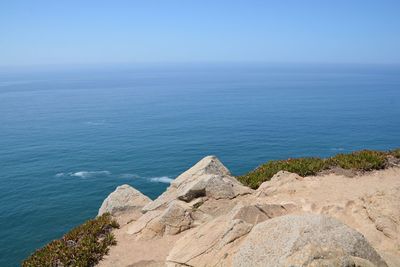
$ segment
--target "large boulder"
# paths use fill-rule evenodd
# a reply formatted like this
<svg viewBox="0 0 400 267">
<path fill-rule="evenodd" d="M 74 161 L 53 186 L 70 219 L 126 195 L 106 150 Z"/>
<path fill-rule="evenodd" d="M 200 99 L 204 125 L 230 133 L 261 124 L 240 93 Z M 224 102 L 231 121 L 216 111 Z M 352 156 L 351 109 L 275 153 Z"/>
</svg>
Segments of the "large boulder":
<svg viewBox="0 0 400 267">
<path fill-rule="evenodd" d="M 244 186 L 233 177 L 230 174 L 229 170 L 214 156 L 207 156 L 200 161 L 188 170 L 183 173 L 174 180 L 166 191 L 154 201 L 150 203 L 143 208 L 143 212 L 166 208 L 168 204 L 177 199 L 188 202 L 200 197 L 205 197 L 215 199 L 231 199 L 241 195 L 248 194 L 252 192 L 250 188 Z"/>
<path fill-rule="evenodd" d="M 151 199 L 144 195 L 140 192 L 132 187 L 126 184 L 118 186 L 115 191 L 110 194 L 103 202 L 98 212 L 98 216 L 99 216 L 107 212 L 114 214 L 128 210 L 133 209 L 141 209 L 147 204 L 151 202 Z"/>
<path fill-rule="evenodd" d="M 333 218 L 320 215 L 305 214 L 303 215 L 287 215 L 274 218 L 266 221 L 255 226 L 245 239 L 233 258 L 233 266 L 263 266 L 267 267 L 288 266 L 364 266 L 388 266 L 383 259 L 360 233 Z"/>
</svg>

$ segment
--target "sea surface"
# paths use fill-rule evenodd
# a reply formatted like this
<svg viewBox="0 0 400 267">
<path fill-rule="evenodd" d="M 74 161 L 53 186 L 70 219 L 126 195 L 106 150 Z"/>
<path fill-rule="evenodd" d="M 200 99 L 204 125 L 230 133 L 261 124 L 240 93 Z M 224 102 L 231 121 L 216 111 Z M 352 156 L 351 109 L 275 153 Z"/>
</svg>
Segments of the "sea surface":
<svg viewBox="0 0 400 267">
<path fill-rule="evenodd" d="M 165 190 L 171 180 L 208 154 L 216 155 L 236 175 L 242 174 L 269 160 L 308 156 L 327 156 L 366 148 L 384 150 L 400 147 L 400 66 L 381 65 L 223 64 L 150 64 L 142 65 L 48 67 L 0 69 L 0 267 L 18 266 L 22 260 L 35 250 L 86 220 L 95 216 L 104 198 L 120 184 L 129 184 L 154 199 Z"/>
</svg>

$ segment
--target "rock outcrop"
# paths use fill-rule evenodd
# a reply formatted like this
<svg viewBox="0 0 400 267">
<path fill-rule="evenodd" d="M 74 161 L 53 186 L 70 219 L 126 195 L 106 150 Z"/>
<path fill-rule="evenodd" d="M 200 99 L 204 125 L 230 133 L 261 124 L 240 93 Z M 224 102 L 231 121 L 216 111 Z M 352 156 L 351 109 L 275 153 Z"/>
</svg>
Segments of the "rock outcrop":
<svg viewBox="0 0 400 267">
<path fill-rule="evenodd" d="M 171 202 L 177 199 L 188 202 L 200 197 L 204 197 L 216 199 L 231 199 L 241 195 L 250 194 L 252 190 L 244 186 L 231 176 L 229 170 L 214 156 L 208 156 L 204 158 L 191 168 L 179 176 L 173 181 L 168 189 L 159 197 L 154 201 L 145 206 L 142 210 L 145 212 L 161 208 L 165 208 Z"/>
<path fill-rule="evenodd" d="M 189 266 L 230 266 L 232 257 L 242 240 L 251 230 L 254 226 L 273 217 L 283 215 L 288 213 L 283 208 L 278 212 L 268 214 L 264 211 L 270 209 L 275 210 L 281 205 L 275 204 L 267 204 L 262 209 L 257 205 L 247 205 L 239 202 L 231 211 L 224 215 L 219 216 L 201 225 L 194 231 L 190 231 L 177 241 L 167 258 L 168 265 L 172 266 L 176 265 Z"/>
<path fill-rule="evenodd" d="M 98 212 L 99 216 L 107 212 L 114 214 L 132 209 L 141 209 L 152 200 L 147 197 L 140 192 L 129 185 L 125 184 L 117 187 L 115 191 L 110 194 L 103 202 Z"/>
<path fill-rule="evenodd" d="M 277 266 L 322 266 L 395 267 L 400 266 L 400 246 L 399 242 L 400 230 L 400 169 L 390 169 L 351 178 L 330 173 L 323 176 L 304 177 L 288 172 L 278 172 L 271 180 L 264 183 L 256 191 L 242 185 L 216 157 L 208 155 L 173 181 L 168 189 L 153 202 L 129 186 L 118 187 L 104 202 L 99 212 L 111 212 L 119 220 L 125 216 L 129 217 L 119 229 L 114 231 L 118 244 L 110 249 L 110 253 L 98 266 Z"/>
<path fill-rule="evenodd" d="M 340 222 L 335 219 L 326 216 L 306 214 L 307 215 L 287 215 L 271 219 L 259 224 L 250 232 L 234 257 L 233 262 L 233 266 L 239 267 L 256 266 L 274 267 L 283 266 L 379 266 L 386 267 L 386 263 L 364 237 L 362 234 Z"/>
<path fill-rule="evenodd" d="M 214 156 L 209 156 L 204 158 L 195 165 L 174 180 L 171 185 L 162 195 L 152 202 L 148 203 L 143 209 L 143 213 L 150 213 L 141 217 L 137 223 L 128 228 L 127 234 L 137 234 L 137 239 L 146 239 L 166 234 L 171 235 L 177 234 L 191 228 L 195 225 L 211 220 L 216 216 L 227 213 L 229 210 L 230 205 L 222 204 L 225 200 L 229 201 L 244 195 L 251 194 L 252 190 L 244 186 L 231 176 L 229 170 Z M 225 211 L 216 206 L 222 206 L 229 207 Z M 202 208 L 201 206 L 206 202 L 208 203 Z M 208 206 L 208 210 L 203 208 Z M 235 205 L 234 201 L 230 204 Z"/>
</svg>

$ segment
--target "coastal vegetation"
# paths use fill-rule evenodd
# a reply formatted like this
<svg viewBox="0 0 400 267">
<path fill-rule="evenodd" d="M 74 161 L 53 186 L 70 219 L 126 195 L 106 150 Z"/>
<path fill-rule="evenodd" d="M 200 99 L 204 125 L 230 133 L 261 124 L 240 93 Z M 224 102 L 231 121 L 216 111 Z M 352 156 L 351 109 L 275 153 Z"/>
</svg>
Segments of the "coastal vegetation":
<svg viewBox="0 0 400 267">
<path fill-rule="evenodd" d="M 323 171 L 324 171 L 336 168 L 341 168 L 346 170 L 361 171 L 369 171 L 383 169 L 389 165 L 389 158 L 395 158 L 400 159 L 400 149 L 396 149 L 388 152 L 367 150 L 358 151 L 347 154 L 339 154 L 329 158 L 308 157 L 283 160 L 271 160 L 261 165 L 254 170 L 241 176 L 237 177 L 240 182 L 254 189 L 258 188 L 262 183 L 271 179 L 278 171 L 285 171 L 292 172 L 304 177 L 305 176 L 315 175 Z"/>
<path fill-rule="evenodd" d="M 33 254 L 23 261 L 22 266 L 25 267 L 50 266 L 94 266 L 106 254 L 107 254 L 111 245 L 116 245 L 116 241 L 114 235 L 110 232 L 114 228 L 119 228 L 118 223 L 113 219 L 109 213 L 106 213 L 101 216 L 90 220 L 75 228 L 66 234 L 60 239 L 51 242 L 42 248 L 33 253 Z"/>
<path fill-rule="evenodd" d="M 400 148 L 396 149 L 390 152 L 390 154 L 394 157 L 398 159 L 400 159 Z"/>
</svg>

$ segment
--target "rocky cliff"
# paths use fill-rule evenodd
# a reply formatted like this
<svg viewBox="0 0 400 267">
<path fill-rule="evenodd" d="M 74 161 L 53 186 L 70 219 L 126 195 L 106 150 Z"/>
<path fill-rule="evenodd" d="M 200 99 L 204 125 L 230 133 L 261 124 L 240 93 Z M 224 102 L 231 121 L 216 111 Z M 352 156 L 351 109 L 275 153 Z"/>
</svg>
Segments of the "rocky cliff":
<svg viewBox="0 0 400 267">
<path fill-rule="evenodd" d="M 98 214 L 109 212 L 119 221 L 121 228 L 114 231 L 118 245 L 111 247 L 109 254 L 100 262 L 98 266 L 400 266 L 400 168 L 393 168 L 372 172 L 350 178 L 342 175 L 332 173 L 321 176 L 303 177 L 287 172 L 279 172 L 269 181 L 263 183 L 256 191 L 244 186 L 235 179 L 224 165 L 215 156 L 208 156 L 175 179 L 164 193 L 153 201 L 128 185 L 120 186 L 104 200 Z"/>
</svg>

